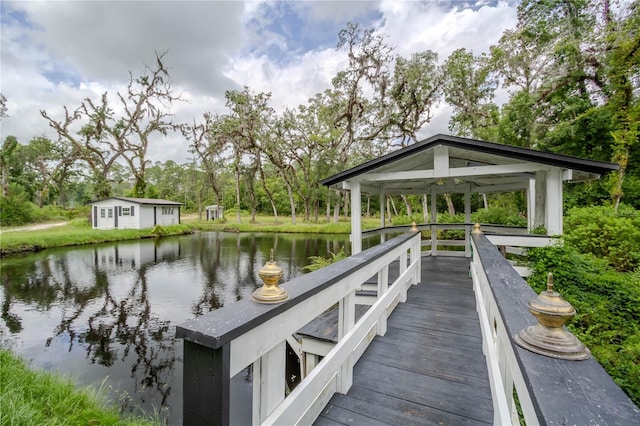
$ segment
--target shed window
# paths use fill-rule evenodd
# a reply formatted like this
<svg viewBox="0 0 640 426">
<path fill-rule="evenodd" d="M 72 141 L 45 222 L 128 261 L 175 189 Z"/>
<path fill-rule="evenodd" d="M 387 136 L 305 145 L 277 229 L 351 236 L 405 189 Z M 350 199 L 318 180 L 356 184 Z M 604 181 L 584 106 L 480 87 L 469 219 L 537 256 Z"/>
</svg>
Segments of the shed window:
<svg viewBox="0 0 640 426">
<path fill-rule="evenodd" d="M 122 210 L 122 215 L 125 216 L 129 216 L 131 215 L 131 211 L 130 207 L 123 207 Z"/>
<path fill-rule="evenodd" d="M 106 216 L 105 210 L 107 209 L 101 208 L 100 211 L 100 216 L 101 218 L 105 218 Z"/>
<path fill-rule="evenodd" d="M 108 208 L 107 210 L 107 214 L 108 218 L 113 218 L 113 210 L 112 208 Z"/>
<path fill-rule="evenodd" d="M 162 207 L 162 214 L 165 215 L 172 215 L 174 212 L 174 208 L 172 207 Z"/>
</svg>

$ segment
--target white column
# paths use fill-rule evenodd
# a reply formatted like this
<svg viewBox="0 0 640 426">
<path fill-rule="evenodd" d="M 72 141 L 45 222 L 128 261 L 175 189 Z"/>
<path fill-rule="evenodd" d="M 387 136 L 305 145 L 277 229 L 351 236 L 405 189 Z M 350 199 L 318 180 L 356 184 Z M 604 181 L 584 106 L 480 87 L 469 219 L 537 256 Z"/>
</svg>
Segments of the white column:
<svg viewBox="0 0 640 426">
<path fill-rule="evenodd" d="M 386 195 L 383 190 L 381 190 L 380 195 L 380 227 L 385 229 L 386 223 L 385 217 L 386 213 Z M 380 243 L 382 243 L 386 241 L 386 235 L 383 231 L 380 236 Z"/>
<path fill-rule="evenodd" d="M 350 182 L 351 192 L 351 239 L 352 249 L 351 254 L 353 255 L 362 251 L 362 241 L 361 218 L 361 214 L 362 210 L 361 205 L 361 195 L 360 182 L 356 181 Z"/>
<path fill-rule="evenodd" d="M 471 257 L 470 243 L 470 239 L 471 225 L 469 225 L 471 221 L 471 193 L 470 184 L 466 184 L 464 187 L 464 197 L 465 219 L 465 257 Z"/>
<path fill-rule="evenodd" d="M 437 221 L 437 207 L 436 200 L 437 196 L 436 187 L 432 185 L 431 192 L 431 255 L 435 257 L 437 250 L 437 231 L 434 225 Z"/>
<path fill-rule="evenodd" d="M 536 198 L 536 183 L 535 178 L 530 178 L 528 186 L 526 193 L 527 201 L 527 213 L 528 231 L 530 232 L 535 226 L 535 213 L 536 209 L 535 208 L 536 202 L 535 196 Z"/>
<path fill-rule="evenodd" d="M 545 216 L 546 188 L 546 172 L 540 171 L 535 173 L 535 201 L 534 222 L 534 226 L 546 226 Z"/>
<path fill-rule="evenodd" d="M 434 164 L 433 169 L 436 177 L 449 177 L 449 157 L 448 146 L 442 145 L 438 145 L 434 147 Z"/>
<path fill-rule="evenodd" d="M 562 169 L 558 168 L 553 168 L 546 173 L 546 178 L 545 222 L 547 231 L 549 235 L 558 235 L 562 234 L 563 216 L 563 188 Z"/>
</svg>

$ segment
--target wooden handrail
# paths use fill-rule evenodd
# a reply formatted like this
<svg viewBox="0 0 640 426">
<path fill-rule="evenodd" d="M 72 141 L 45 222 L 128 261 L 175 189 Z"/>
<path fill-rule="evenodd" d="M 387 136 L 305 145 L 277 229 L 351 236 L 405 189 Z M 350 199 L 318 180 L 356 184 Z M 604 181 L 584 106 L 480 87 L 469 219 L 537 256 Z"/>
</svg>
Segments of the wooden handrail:
<svg viewBox="0 0 640 426">
<path fill-rule="evenodd" d="M 489 371 L 494 409 L 494 424 L 511 424 L 514 410 L 513 389 L 515 388 L 527 425 L 548 424 L 573 424 L 586 425 L 609 424 L 637 424 L 640 417 L 640 410 L 615 383 L 602 367 L 594 359 L 579 361 L 560 360 L 536 354 L 520 347 L 514 343 L 513 336 L 526 327 L 536 324 L 535 318 L 528 312 L 527 304 L 536 294 L 506 260 L 486 235 L 473 233 L 472 238 L 472 256 L 471 271 L 483 338 L 483 345 Z"/>
<path fill-rule="evenodd" d="M 290 424 L 306 419 L 314 419 L 334 392 L 346 392 L 351 385 L 353 365 L 376 333 L 383 334 L 386 330 L 386 318 L 392 306 L 405 300 L 407 287 L 420 281 L 420 233 L 408 232 L 379 245 L 321 269 L 294 279 L 282 285 L 292 298 L 282 303 L 273 305 L 258 304 L 247 298 L 177 326 L 176 337 L 184 339 L 184 389 L 183 424 L 230 424 L 229 379 L 249 365 L 253 365 L 254 382 L 253 423 Z M 338 328 L 340 339 L 335 347 L 285 401 L 284 353 L 286 339 L 307 323 L 338 302 L 340 313 Z M 388 265 L 396 260 L 400 261 L 400 277 L 392 284 L 379 279 L 377 300 L 359 321 L 355 322 L 355 293 L 364 281 L 373 276 L 388 277 Z"/>
</svg>

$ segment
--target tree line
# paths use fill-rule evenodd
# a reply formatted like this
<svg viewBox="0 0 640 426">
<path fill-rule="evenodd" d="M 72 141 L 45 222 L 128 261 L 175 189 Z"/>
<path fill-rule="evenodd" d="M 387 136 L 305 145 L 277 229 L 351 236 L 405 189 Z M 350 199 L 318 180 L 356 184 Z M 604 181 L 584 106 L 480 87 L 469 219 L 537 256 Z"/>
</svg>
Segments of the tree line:
<svg viewBox="0 0 640 426">
<path fill-rule="evenodd" d="M 568 193 L 570 205 L 609 201 L 616 207 L 622 201 L 640 208 L 640 151 L 638 147 L 638 124 L 640 120 L 640 3 L 584 0 L 542 2 L 525 0 L 518 6 L 516 27 L 507 30 L 489 52 L 477 55 L 464 48 L 456 50 L 440 64 L 437 54 L 428 50 L 404 57 L 396 54 L 383 35 L 349 22 L 339 34 L 337 48 L 347 56 L 347 66 L 333 77 L 329 88 L 313 96 L 304 104 L 277 113 L 271 105 L 271 93 L 255 92 L 249 87 L 225 92 L 226 112 L 204 112 L 190 123 L 175 122 L 169 108 L 183 99 L 173 91 L 164 53 L 138 77 L 131 75 L 126 90 L 83 101 L 79 106 L 54 112 L 42 110 L 41 114 L 58 136 L 57 141 L 38 136 L 23 145 L 10 135 L 3 142 L 0 154 L 3 203 L 14 197 L 30 200 L 40 206 L 53 203 L 63 205 L 119 195 L 166 198 L 181 201 L 194 210 L 211 203 L 235 208 L 238 222 L 242 211 L 290 215 L 294 223 L 301 214 L 306 221 L 338 215 L 349 206 L 346 195 L 320 187 L 319 180 L 346 168 L 416 142 L 421 128 L 432 119 L 435 107 L 445 102 L 453 110 L 448 129 L 457 135 L 616 163 L 621 167 L 604 181 L 578 186 Z M 176 134 L 188 141 L 192 160 L 182 165 L 171 161 L 151 163 L 148 148 L 168 134 Z M 379 207 L 377 199 L 366 203 L 369 209 L 392 208 L 408 215 L 422 204 L 420 197 L 403 197 Z M 507 101 L 498 106 L 495 95 L 507 92 Z M 6 115 L 6 100 L 2 97 L 2 115 Z M 450 213 L 456 204 L 447 199 Z"/>
</svg>

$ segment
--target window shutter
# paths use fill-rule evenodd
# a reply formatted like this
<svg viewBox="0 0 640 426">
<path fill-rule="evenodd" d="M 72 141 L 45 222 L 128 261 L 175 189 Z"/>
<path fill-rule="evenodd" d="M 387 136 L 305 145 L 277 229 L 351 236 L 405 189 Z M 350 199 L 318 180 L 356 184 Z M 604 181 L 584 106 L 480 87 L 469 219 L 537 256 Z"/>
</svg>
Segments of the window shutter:
<svg viewBox="0 0 640 426">
<path fill-rule="evenodd" d="M 130 212 L 131 216 L 134 216 L 134 206 L 131 206 L 131 208 Z"/>
</svg>

